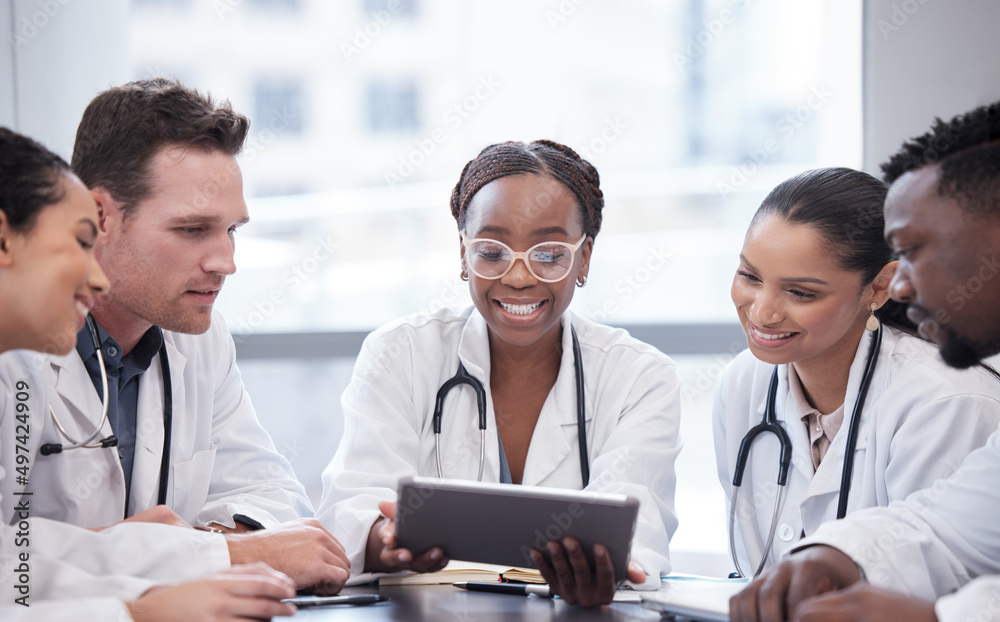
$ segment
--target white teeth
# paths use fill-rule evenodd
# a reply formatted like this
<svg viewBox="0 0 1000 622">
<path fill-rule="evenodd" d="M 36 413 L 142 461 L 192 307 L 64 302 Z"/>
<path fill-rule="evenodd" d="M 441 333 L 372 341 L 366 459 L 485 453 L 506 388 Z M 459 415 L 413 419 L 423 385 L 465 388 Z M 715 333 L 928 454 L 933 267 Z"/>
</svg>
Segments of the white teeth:
<svg viewBox="0 0 1000 622">
<path fill-rule="evenodd" d="M 755 334 L 762 339 L 769 340 L 775 340 L 787 338 L 791 336 L 796 333 L 771 334 L 766 334 L 754 329 Z"/>
<path fill-rule="evenodd" d="M 89 311 L 88 307 L 82 302 L 78 300 L 75 303 L 76 308 L 81 315 L 86 316 L 88 315 Z"/>
<path fill-rule="evenodd" d="M 516 305 L 512 305 L 500 302 L 501 307 L 507 312 L 516 315 L 527 315 L 538 309 L 541 306 L 542 302 L 532 303 L 534 304 Z"/>
</svg>

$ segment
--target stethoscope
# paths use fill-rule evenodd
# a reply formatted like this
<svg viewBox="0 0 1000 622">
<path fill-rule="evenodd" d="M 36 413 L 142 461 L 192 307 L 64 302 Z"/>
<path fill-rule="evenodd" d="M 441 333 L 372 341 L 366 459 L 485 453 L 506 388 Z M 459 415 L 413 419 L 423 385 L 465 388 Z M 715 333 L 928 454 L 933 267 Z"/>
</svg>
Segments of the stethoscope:
<svg viewBox="0 0 1000 622">
<path fill-rule="evenodd" d="M 467 372 L 460 361 L 456 375 L 444 382 L 437 392 L 432 420 L 435 440 L 435 452 L 438 477 L 444 478 L 441 460 L 440 436 L 444 401 L 449 391 L 456 386 L 462 384 L 468 385 L 475 391 L 479 421 L 480 439 L 480 455 L 477 481 L 482 481 L 485 463 L 485 457 L 487 418 L 486 392 L 483 383 Z M 571 326 L 571 331 L 574 360 L 577 407 L 578 440 L 583 488 L 589 484 L 589 468 L 586 437 L 584 379 L 581 357 L 581 350 L 575 328 Z"/>
<path fill-rule="evenodd" d="M 777 421 L 775 413 L 775 403 L 778 381 L 778 366 L 775 367 L 770 380 L 764 416 L 761 422 L 750 429 L 742 440 L 737 454 L 729 521 L 729 535 L 730 553 L 739 577 L 745 577 L 736 552 L 735 533 L 735 518 L 738 495 L 753 441 L 763 433 L 773 433 L 778 439 L 780 450 L 777 483 L 778 487 L 768 536 L 760 563 L 753 575 L 755 579 L 762 571 L 772 545 L 782 500 L 784 496 L 792 452 L 792 445 L 789 436 Z M 847 444 L 844 460 L 838 505 L 837 520 L 846 516 L 848 497 L 852 479 L 854 463 L 854 455 L 858 438 L 860 418 L 880 351 L 883 331 L 881 324 L 876 330 L 870 346 L 862 379 L 848 429 Z"/>
<path fill-rule="evenodd" d="M 100 342 L 95 322 L 89 314 L 86 321 L 98 359 L 102 383 L 102 412 L 101 419 L 92 433 L 83 441 L 76 440 L 69 434 L 59 420 L 51 403 L 49 405 L 49 413 L 59 433 L 69 442 L 65 444 L 57 443 L 45 443 L 38 449 L 43 456 L 57 454 L 74 449 L 85 448 L 105 448 L 117 446 L 118 440 L 113 434 L 95 443 L 108 417 L 108 384 L 106 367 L 101 352 Z M 169 364 L 165 340 L 158 353 L 161 364 L 161 377 L 164 391 L 163 406 L 164 437 L 159 480 L 158 503 L 163 505 L 166 501 L 167 482 L 169 474 L 169 458 L 172 424 L 172 388 Z"/>
</svg>

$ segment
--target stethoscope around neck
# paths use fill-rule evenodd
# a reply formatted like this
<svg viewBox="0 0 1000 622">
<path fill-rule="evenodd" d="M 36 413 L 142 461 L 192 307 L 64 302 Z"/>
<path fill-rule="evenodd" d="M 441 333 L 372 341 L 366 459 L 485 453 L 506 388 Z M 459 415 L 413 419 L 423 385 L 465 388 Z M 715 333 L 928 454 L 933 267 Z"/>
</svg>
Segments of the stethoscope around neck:
<svg viewBox="0 0 1000 622">
<path fill-rule="evenodd" d="M 437 392 L 432 420 L 435 444 L 435 454 L 438 477 L 444 478 L 441 457 L 442 453 L 440 442 L 444 401 L 448 393 L 455 387 L 462 384 L 470 386 L 476 394 L 476 398 L 480 436 L 480 454 L 477 481 L 482 481 L 485 463 L 485 456 L 487 421 L 487 413 L 486 392 L 483 383 L 467 372 L 464 366 L 460 361 L 456 375 L 444 382 Z M 589 483 L 589 467 L 586 435 L 584 379 L 580 346 L 575 328 L 570 325 L 574 360 L 577 413 L 578 443 L 582 482 L 584 489 Z"/>
<path fill-rule="evenodd" d="M 769 386 L 764 416 L 761 422 L 750 429 L 741 441 L 737 454 L 729 519 L 729 537 L 730 553 L 739 577 L 747 577 L 740 565 L 735 539 L 735 519 L 738 495 L 750 454 L 752 444 L 761 434 L 770 433 L 777 437 L 780 449 L 776 496 L 767 540 L 763 550 L 762 557 L 753 577 L 757 577 L 763 569 L 773 542 L 779 513 L 784 496 L 792 454 L 791 439 L 776 418 L 775 405 L 778 381 L 778 366 L 774 367 Z M 837 520 L 846 516 L 848 497 L 853 474 L 854 458 L 859 430 L 861 414 L 881 348 L 883 327 L 880 323 L 873 336 L 856 402 L 851 415 L 844 458 L 838 505 Z"/>
<path fill-rule="evenodd" d="M 105 423 L 108 419 L 109 391 L 106 367 L 101 351 L 100 341 L 93 317 L 88 315 L 86 321 L 98 360 L 102 384 L 102 412 L 101 417 L 93 432 L 82 441 L 76 439 L 69 434 L 58 418 L 51 403 L 49 405 L 49 414 L 57 430 L 68 443 L 45 443 L 38 449 L 42 456 L 56 455 L 74 449 L 99 449 L 117 446 L 118 440 L 113 434 L 96 442 Z M 158 504 L 165 504 L 170 462 L 169 458 L 172 426 L 172 386 L 165 340 L 159 350 L 159 355 L 164 396 L 163 405 L 164 438 L 161 459 L 158 496 Z"/>
</svg>

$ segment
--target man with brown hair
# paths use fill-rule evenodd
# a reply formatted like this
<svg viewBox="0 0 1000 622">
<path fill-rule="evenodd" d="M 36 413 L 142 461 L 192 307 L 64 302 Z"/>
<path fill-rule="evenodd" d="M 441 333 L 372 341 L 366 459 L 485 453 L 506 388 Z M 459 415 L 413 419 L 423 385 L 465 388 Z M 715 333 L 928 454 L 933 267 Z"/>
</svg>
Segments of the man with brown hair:
<svg viewBox="0 0 1000 622">
<path fill-rule="evenodd" d="M 28 377 L 35 388 L 33 411 L 46 417 L 31 436 L 32 515 L 98 529 L 126 520 L 170 523 L 226 532 L 200 554 L 217 558 L 221 566 L 260 560 L 290 576 L 299 587 L 315 587 L 322 592 L 337 593 L 348 576 L 348 561 L 340 544 L 314 519 L 303 488 L 258 422 L 236 365 L 234 343 L 213 304 L 227 276 L 234 272 L 234 235 L 248 217 L 237 159 L 250 123 L 244 116 L 173 80 L 155 79 L 130 83 L 99 94 L 86 109 L 78 130 L 72 166 L 98 203 L 102 242 L 96 255 L 111 284 L 111 292 L 94 303 L 95 336 L 85 327 L 78 336 L 76 351 L 62 357 L 13 352 L 0 359 L 0 376 L 11 382 Z M 71 448 L 72 443 L 88 437 L 101 420 L 104 381 L 102 367 L 107 371 L 107 419 L 99 436 L 103 446 Z M 28 489 L 9 478 L 0 483 L 5 523 L 13 518 L 7 502 Z"/>
</svg>

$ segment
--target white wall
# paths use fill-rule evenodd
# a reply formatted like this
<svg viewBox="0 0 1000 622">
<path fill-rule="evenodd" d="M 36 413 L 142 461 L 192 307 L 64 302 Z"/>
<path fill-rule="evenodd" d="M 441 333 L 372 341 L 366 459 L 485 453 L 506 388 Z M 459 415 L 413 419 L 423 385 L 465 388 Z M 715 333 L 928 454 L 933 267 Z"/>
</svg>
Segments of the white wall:
<svg viewBox="0 0 1000 622">
<path fill-rule="evenodd" d="M 864 163 L 866 171 L 879 176 L 878 165 L 898 150 L 904 140 L 927 132 L 935 116 L 947 119 L 978 106 L 1000 99 L 1000 38 L 996 35 L 1000 21 L 1000 3 L 993 0 L 865 0 L 864 63 Z"/>
<path fill-rule="evenodd" d="M 0 28 L 5 35 L 0 47 L 0 125 L 10 127 L 39 141 L 69 160 L 77 125 L 84 109 L 94 95 L 109 86 L 127 81 L 129 74 L 127 20 L 128 0 L 6 0 L 0 8 Z"/>
</svg>

